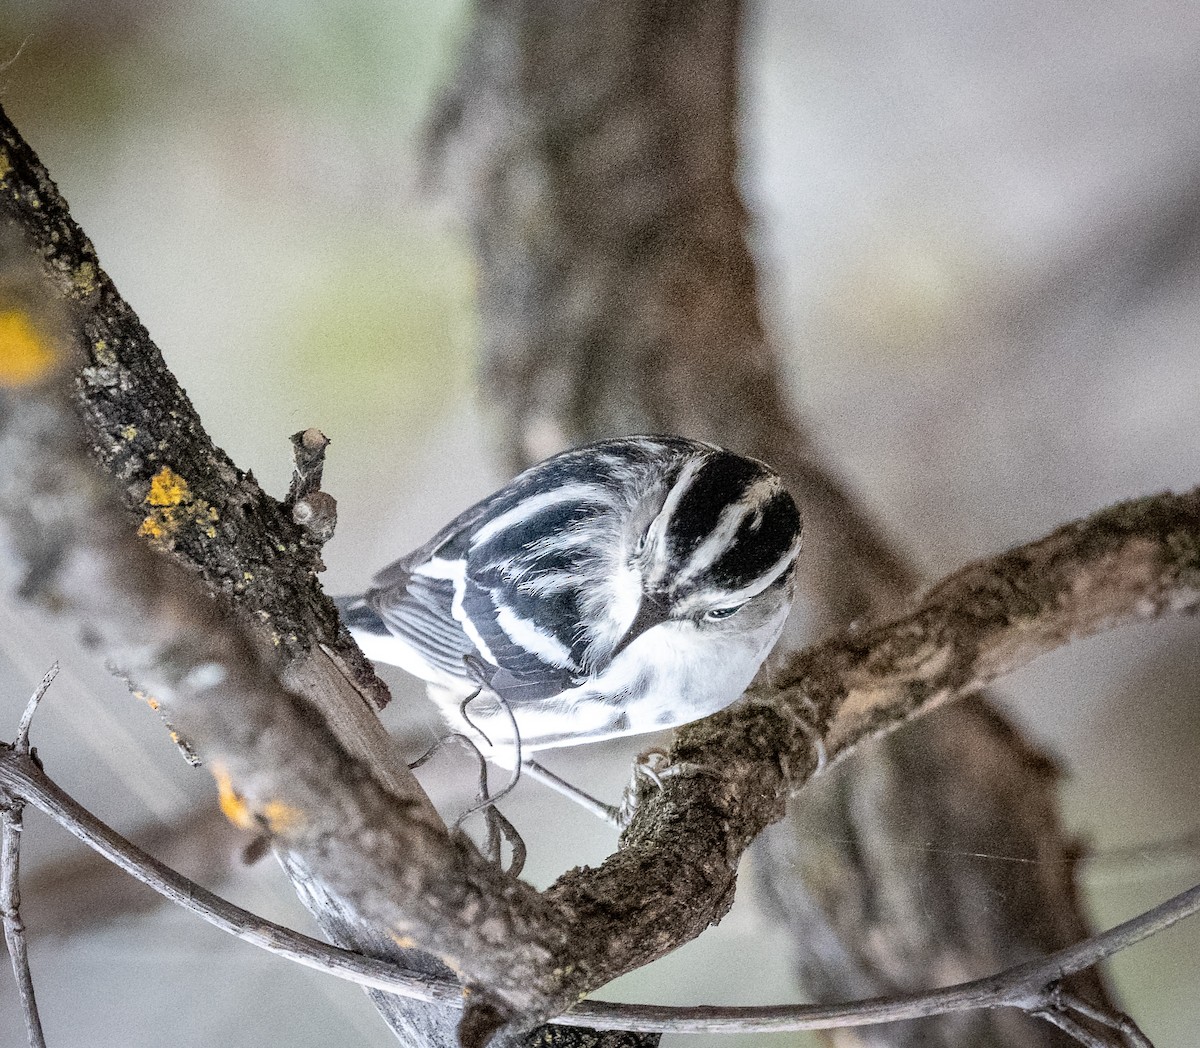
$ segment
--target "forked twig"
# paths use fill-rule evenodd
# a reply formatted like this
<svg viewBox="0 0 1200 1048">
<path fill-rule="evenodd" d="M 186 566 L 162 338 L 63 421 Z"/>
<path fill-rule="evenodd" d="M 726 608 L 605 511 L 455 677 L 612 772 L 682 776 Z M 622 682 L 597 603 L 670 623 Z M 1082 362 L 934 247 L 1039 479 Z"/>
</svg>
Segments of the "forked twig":
<svg viewBox="0 0 1200 1048">
<path fill-rule="evenodd" d="M 1079 1036 L 1075 1031 L 1083 1028 L 1071 1013 L 1076 1013 L 1113 1032 L 1113 1037 L 1082 1030 L 1086 1035 L 1105 1048 L 1153 1048 L 1149 1039 L 1129 1016 L 1119 1012 L 1110 1012 L 1098 1007 L 1057 983 L 1047 990 L 1048 1007 L 1032 1013 L 1060 1028 L 1085 1044 L 1093 1043 Z"/>
</svg>

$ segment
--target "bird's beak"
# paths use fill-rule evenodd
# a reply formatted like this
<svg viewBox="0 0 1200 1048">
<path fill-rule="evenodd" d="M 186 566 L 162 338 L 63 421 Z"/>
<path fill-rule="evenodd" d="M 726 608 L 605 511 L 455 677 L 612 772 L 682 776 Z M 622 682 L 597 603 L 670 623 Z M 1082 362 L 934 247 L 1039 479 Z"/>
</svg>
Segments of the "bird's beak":
<svg viewBox="0 0 1200 1048">
<path fill-rule="evenodd" d="M 652 627 L 668 620 L 670 616 L 666 605 L 647 595 L 643 595 L 635 619 L 615 647 L 610 658 L 614 658 L 618 655 L 636 639 Z"/>
</svg>

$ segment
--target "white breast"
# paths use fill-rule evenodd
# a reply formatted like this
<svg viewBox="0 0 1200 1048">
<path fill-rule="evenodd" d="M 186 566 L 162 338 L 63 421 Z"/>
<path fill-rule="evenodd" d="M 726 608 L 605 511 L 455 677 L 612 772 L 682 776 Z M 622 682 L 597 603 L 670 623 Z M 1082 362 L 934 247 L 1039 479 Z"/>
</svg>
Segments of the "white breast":
<svg viewBox="0 0 1200 1048">
<path fill-rule="evenodd" d="M 512 710 L 520 734 L 522 755 L 541 749 L 563 747 L 673 727 L 705 717 L 731 704 L 741 695 L 778 638 L 787 609 L 751 635 L 722 635 L 701 631 L 691 622 L 670 622 L 656 626 L 632 643 L 603 674 L 565 693 Z M 516 760 L 511 720 L 494 698 L 485 693 L 471 702 L 468 711 L 473 722 L 494 744 L 484 752 L 493 762 L 510 768 Z M 456 697 L 446 696 L 440 704 L 449 721 L 460 726 Z"/>
</svg>

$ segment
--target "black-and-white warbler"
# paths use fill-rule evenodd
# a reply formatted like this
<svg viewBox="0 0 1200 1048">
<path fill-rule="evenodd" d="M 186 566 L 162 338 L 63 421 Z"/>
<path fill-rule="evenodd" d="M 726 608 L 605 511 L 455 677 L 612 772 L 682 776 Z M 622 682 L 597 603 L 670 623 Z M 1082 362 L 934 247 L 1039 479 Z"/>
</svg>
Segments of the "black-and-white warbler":
<svg viewBox="0 0 1200 1048">
<path fill-rule="evenodd" d="M 430 693 L 452 726 L 485 737 L 487 758 L 510 769 L 519 761 L 544 779 L 546 771 L 528 761 L 529 752 L 674 727 L 723 709 L 741 694 L 777 641 L 791 605 L 801 533 L 801 516 L 777 474 L 763 464 L 707 444 L 676 437 L 638 436 L 598 442 L 545 459 L 454 519 L 427 543 L 379 573 L 364 595 L 339 601 L 348 628 L 369 658 L 399 666 L 430 683 Z"/>
</svg>

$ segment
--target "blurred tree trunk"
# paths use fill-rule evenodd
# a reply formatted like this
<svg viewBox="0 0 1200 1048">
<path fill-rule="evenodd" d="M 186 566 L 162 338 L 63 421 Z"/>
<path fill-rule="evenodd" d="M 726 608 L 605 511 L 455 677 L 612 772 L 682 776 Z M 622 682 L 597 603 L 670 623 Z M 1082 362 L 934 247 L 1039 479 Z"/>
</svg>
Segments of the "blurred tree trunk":
<svg viewBox="0 0 1200 1048">
<path fill-rule="evenodd" d="M 680 0 L 481 0 L 457 77 L 433 127 L 443 169 L 457 177 L 477 256 L 484 367 L 483 391 L 514 469 L 569 445 L 627 432 L 672 432 L 709 440 L 767 461 L 783 472 L 805 513 L 803 608 L 811 635 L 897 610 L 915 588 L 915 576 L 817 454 L 786 401 L 779 369 L 763 332 L 737 177 L 739 3 L 733 0 L 696 4 Z M 1058 820 L 1055 769 L 984 698 L 954 705 L 869 748 L 808 788 L 759 846 L 756 865 L 768 899 L 794 932 L 795 965 L 806 991 L 822 1002 L 936 986 L 984 975 L 1086 935 L 1073 888 L 1074 849 Z M 1057 1046 L 1072 1042 L 1044 1023 L 1010 1013 L 983 1012 L 827 1035 L 834 1045 Z M 941 852 L 959 850 L 1008 856 L 1029 862 L 943 861 Z M 1099 978 L 1089 973 L 1074 988 L 1095 1001 L 1105 997 Z"/>
</svg>

